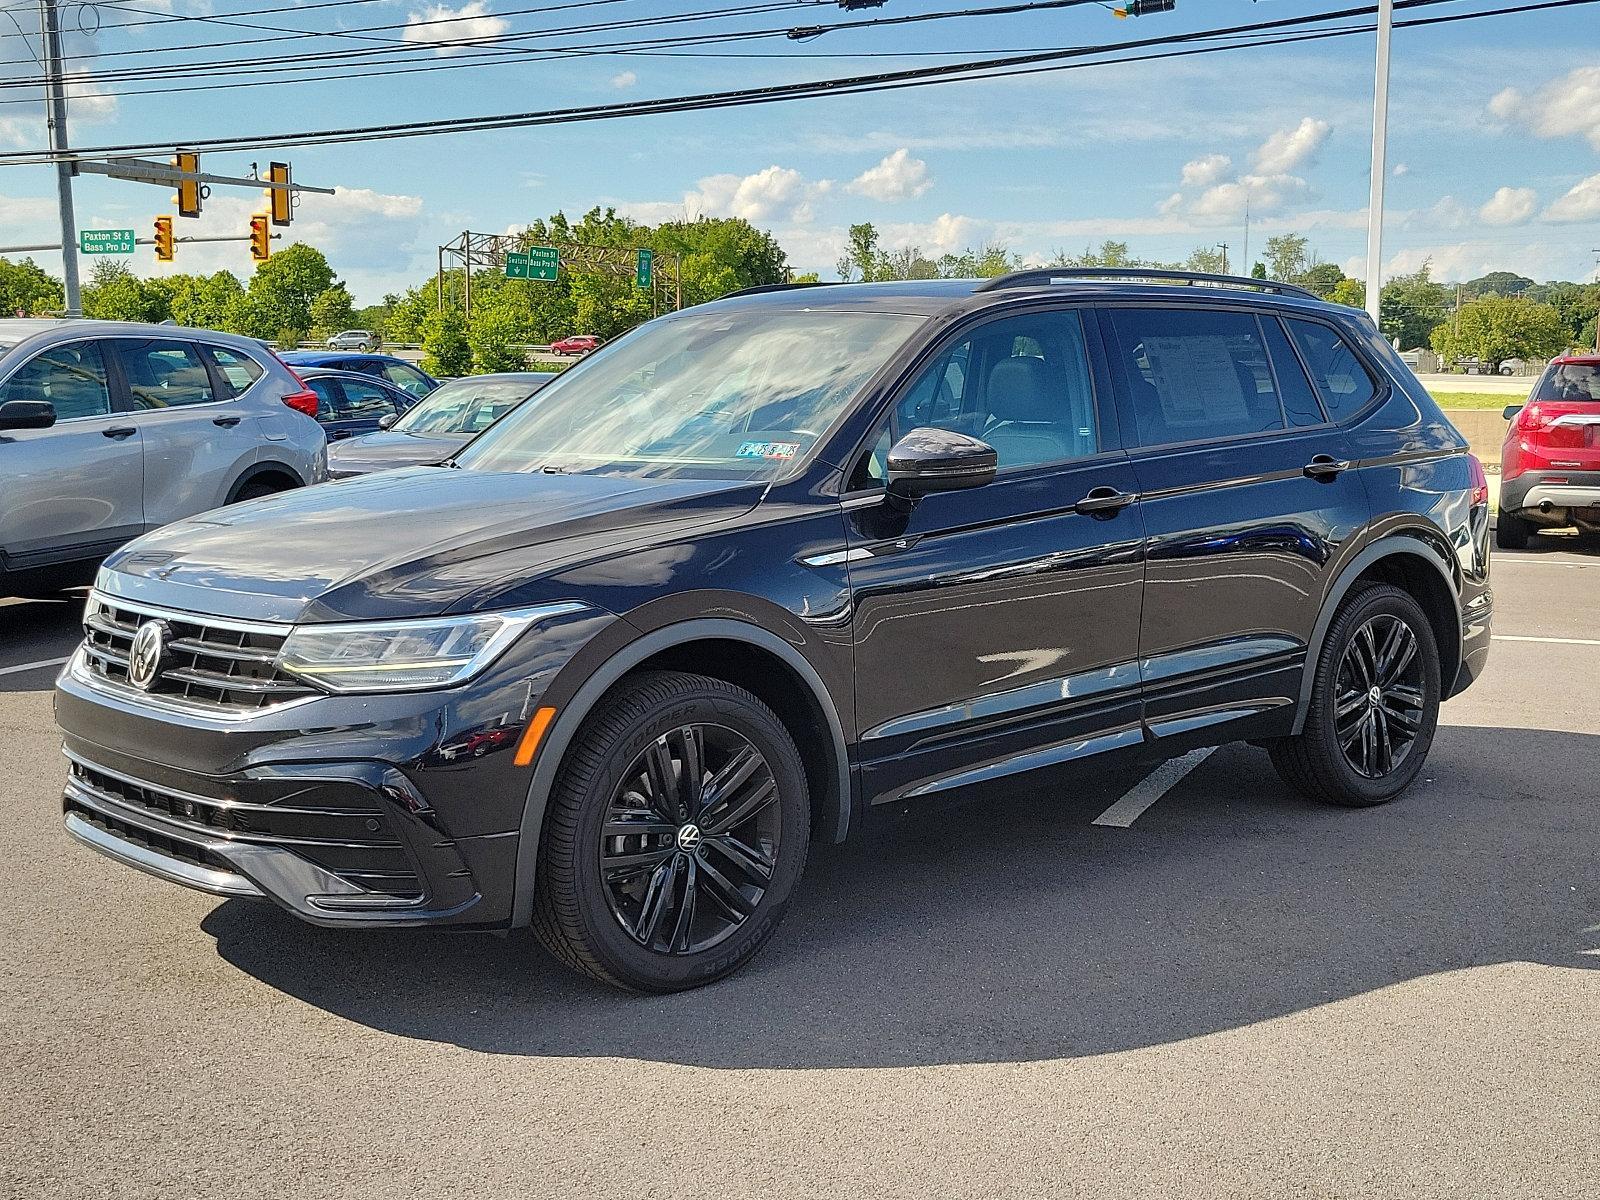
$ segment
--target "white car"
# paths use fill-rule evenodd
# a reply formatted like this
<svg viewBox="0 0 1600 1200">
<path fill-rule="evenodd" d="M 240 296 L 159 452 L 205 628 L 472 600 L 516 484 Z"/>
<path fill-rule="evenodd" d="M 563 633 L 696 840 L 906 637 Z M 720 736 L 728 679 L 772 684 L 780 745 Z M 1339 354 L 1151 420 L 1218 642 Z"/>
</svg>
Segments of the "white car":
<svg viewBox="0 0 1600 1200">
<path fill-rule="evenodd" d="M 381 341 L 376 334 L 366 330 L 348 330 L 335 334 L 327 340 L 327 348 L 331 350 L 345 350 L 374 351 L 378 349 Z"/>
</svg>

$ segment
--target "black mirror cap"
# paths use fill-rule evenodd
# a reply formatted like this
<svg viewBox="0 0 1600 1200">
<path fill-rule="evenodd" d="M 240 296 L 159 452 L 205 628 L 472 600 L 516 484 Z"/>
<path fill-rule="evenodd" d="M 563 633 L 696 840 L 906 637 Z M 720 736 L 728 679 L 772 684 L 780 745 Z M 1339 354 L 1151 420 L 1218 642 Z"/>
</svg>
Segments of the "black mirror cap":
<svg viewBox="0 0 1600 1200">
<path fill-rule="evenodd" d="M 1519 402 L 1518 404 L 1511 404 L 1506 406 L 1503 411 L 1503 417 L 1508 421 L 1514 419 L 1518 413 L 1525 406 Z"/>
<path fill-rule="evenodd" d="M 982 486 L 992 481 L 997 471 L 997 452 L 992 446 L 978 439 L 953 431 L 930 427 L 920 427 L 910 431 L 890 448 L 887 459 L 889 492 L 911 499 L 934 492 L 957 490 Z"/>
<path fill-rule="evenodd" d="M 53 427 L 57 419 L 53 405 L 50 401 L 13 400 L 0 404 L 0 430 L 11 429 L 40 429 Z"/>
</svg>

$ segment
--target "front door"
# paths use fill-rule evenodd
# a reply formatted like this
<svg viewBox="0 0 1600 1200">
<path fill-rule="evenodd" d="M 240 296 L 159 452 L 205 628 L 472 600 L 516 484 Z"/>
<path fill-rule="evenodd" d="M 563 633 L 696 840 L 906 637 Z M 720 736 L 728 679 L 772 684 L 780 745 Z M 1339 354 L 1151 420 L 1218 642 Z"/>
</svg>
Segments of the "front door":
<svg viewBox="0 0 1600 1200">
<path fill-rule="evenodd" d="M 125 413 L 114 411 L 100 343 L 81 341 L 50 347 L 20 366 L 0 386 L 0 400 L 49 400 L 56 412 L 56 425 L 44 429 L 0 431 L 0 555 L 10 572 L 102 556 L 143 531 L 142 447 L 138 429 Z"/>
<path fill-rule="evenodd" d="M 1149 735 L 1172 754 L 1193 745 L 1289 732 L 1308 646 L 1341 544 L 1366 525 L 1370 508 L 1343 430 L 1330 422 L 1277 314 L 1267 307 L 1112 306 L 1101 311 L 1113 376 L 1121 394 L 1123 428 L 1138 481 L 1148 544 L 1140 654 Z"/>
<path fill-rule="evenodd" d="M 872 450 L 855 466 L 847 513 L 863 793 L 876 802 L 940 791 L 1138 743 L 1140 702 L 1137 663 L 1143 536 L 1133 471 L 1120 446 L 1104 380 L 1095 377 L 1088 348 L 1094 336 L 1076 309 L 1058 308 L 1000 317 L 952 335 L 897 402 Z M 918 425 L 958 430 L 995 446 L 1000 471 L 989 486 L 926 496 L 908 511 L 896 508 L 881 491 L 887 451 L 894 440 Z M 1081 500 L 1107 497 L 1112 505 L 1079 512 Z"/>
</svg>

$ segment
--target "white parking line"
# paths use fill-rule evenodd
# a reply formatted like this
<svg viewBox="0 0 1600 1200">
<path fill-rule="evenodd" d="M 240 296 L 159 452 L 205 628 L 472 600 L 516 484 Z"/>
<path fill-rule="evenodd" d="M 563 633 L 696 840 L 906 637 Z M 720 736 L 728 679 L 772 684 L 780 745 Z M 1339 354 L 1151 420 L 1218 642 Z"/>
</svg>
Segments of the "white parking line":
<svg viewBox="0 0 1600 1200">
<path fill-rule="evenodd" d="M 0 676 L 59 666 L 67 662 L 70 656 L 38 661 L 0 668 Z"/>
<path fill-rule="evenodd" d="M 1569 645 L 1600 646 L 1600 639 L 1566 638 L 1520 635 L 1492 635 L 1492 640 L 1501 641 L 1526 642 Z"/>
<path fill-rule="evenodd" d="M 1137 784 L 1091 823 L 1096 825 L 1129 828 L 1138 817 L 1215 751 L 1216 747 L 1205 747 L 1166 762 Z"/>
</svg>

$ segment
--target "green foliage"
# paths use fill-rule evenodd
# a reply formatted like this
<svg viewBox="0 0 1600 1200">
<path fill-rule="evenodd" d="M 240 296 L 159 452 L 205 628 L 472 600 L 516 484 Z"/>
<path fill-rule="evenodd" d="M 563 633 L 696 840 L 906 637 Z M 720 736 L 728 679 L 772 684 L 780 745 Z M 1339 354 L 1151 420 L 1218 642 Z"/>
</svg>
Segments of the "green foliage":
<svg viewBox="0 0 1600 1200">
<path fill-rule="evenodd" d="M 473 369 L 478 372 L 518 371 L 525 369 L 527 362 L 526 351 L 519 347 L 527 343 L 526 328 L 518 311 L 509 304 L 475 305 L 467 334 L 471 352 Z"/>
<path fill-rule="evenodd" d="M 94 264 L 88 284 L 83 288 L 82 303 L 85 316 L 96 319 L 130 321 L 159 322 L 170 317 L 170 295 L 166 288 L 151 280 L 142 280 L 123 264 L 103 257 Z"/>
<path fill-rule="evenodd" d="M 1463 287 L 1466 294 L 1473 297 L 1491 294 L 1506 296 L 1519 295 L 1534 285 L 1534 280 L 1508 271 L 1495 271 L 1467 282 Z"/>
<path fill-rule="evenodd" d="M 1225 252 L 1218 246 L 1201 246 L 1195 248 L 1182 265 L 1185 270 L 1215 274 L 1226 272 L 1228 265 Z"/>
<path fill-rule="evenodd" d="M 0 256 L 0 317 L 41 315 L 47 312 L 60 309 L 64 305 L 63 284 L 34 263 L 31 258 L 15 263 Z"/>
<path fill-rule="evenodd" d="M 1098 249 L 1087 246 L 1081 254 L 1071 255 L 1058 250 L 1046 266 L 1084 267 L 1138 267 L 1154 265 L 1131 256 L 1128 243 L 1109 240 L 1104 240 Z"/>
<path fill-rule="evenodd" d="M 1265 249 L 1267 278 L 1290 283 L 1300 283 L 1304 275 L 1315 263 L 1314 257 L 1310 254 L 1308 238 L 1294 233 L 1285 233 L 1268 238 Z"/>
<path fill-rule="evenodd" d="M 1022 262 L 1001 243 L 987 243 L 976 249 L 970 247 L 959 253 L 945 253 L 935 260 L 927 256 L 920 247 L 912 246 L 893 251 L 881 250 L 878 232 L 871 222 L 850 226 L 846 254 L 839 259 L 837 267 L 841 280 L 866 282 L 942 278 L 992 278 L 1020 268 Z"/>
<path fill-rule="evenodd" d="M 1559 313 L 1552 305 L 1533 302 L 1521 297 L 1507 297 L 1490 294 L 1464 304 L 1456 318 L 1439 324 L 1432 332 L 1432 346 L 1448 362 L 1464 358 L 1475 358 L 1495 371 L 1506 359 L 1519 358 L 1536 361 L 1556 355 L 1569 346 L 1569 332 Z"/>
<path fill-rule="evenodd" d="M 229 271 L 219 271 L 209 277 L 182 275 L 169 277 L 167 281 L 172 285 L 170 316 L 181 326 L 229 331 L 229 318 L 244 296 L 244 285 Z"/>
<path fill-rule="evenodd" d="M 1250 273 L 1250 277 L 1263 280 L 1268 278 L 1266 266 L 1264 262 L 1256 261 L 1253 266 Z"/>
<path fill-rule="evenodd" d="M 811 284 L 820 283 L 820 275 L 816 272 L 807 272 L 794 275 L 790 282 L 798 284 Z"/>
<path fill-rule="evenodd" d="M 1397 342 L 1403 351 L 1430 344 L 1433 329 L 1451 312 L 1454 298 L 1452 289 L 1431 280 L 1431 263 L 1426 261 L 1416 272 L 1395 276 L 1383 284 L 1380 299 L 1380 328 L 1386 338 Z"/>
<path fill-rule="evenodd" d="M 1298 281 L 1303 286 L 1324 298 L 1330 297 L 1332 293 L 1346 278 L 1342 270 L 1334 263 L 1318 262 L 1305 270 Z"/>
<path fill-rule="evenodd" d="M 468 339 L 466 322 L 459 309 L 448 308 L 429 314 L 422 324 L 419 339 L 425 350 L 421 365 L 424 370 L 437 377 L 451 377 L 469 374 L 472 368 L 472 349 Z"/>
<path fill-rule="evenodd" d="M 1365 284 L 1360 280 L 1345 276 L 1331 289 L 1326 298 L 1332 302 L 1359 309 L 1365 308 Z"/>
<path fill-rule="evenodd" d="M 341 331 L 352 328 L 355 322 L 353 300 L 342 281 L 323 291 L 312 300 L 309 309 L 314 334 L 324 340 Z"/>
<path fill-rule="evenodd" d="M 237 331 L 256 337 L 281 336 L 282 331 L 294 330 L 297 338 L 305 338 L 314 324 L 311 312 L 312 301 L 336 284 L 335 275 L 322 252 L 302 243 L 295 243 L 257 266 L 242 302 L 235 307 L 233 319 L 238 322 Z"/>
</svg>

